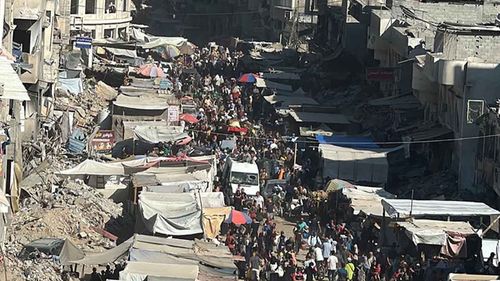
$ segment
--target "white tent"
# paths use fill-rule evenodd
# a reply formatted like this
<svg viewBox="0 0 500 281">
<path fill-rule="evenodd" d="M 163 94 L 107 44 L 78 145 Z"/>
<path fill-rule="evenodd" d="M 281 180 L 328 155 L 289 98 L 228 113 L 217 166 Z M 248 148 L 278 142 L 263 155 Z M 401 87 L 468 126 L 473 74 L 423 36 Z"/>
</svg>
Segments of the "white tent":
<svg viewBox="0 0 500 281">
<path fill-rule="evenodd" d="M 383 199 L 382 202 L 385 212 L 387 212 L 390 217 L 395 218 L 404 218 L 412 216 L 414 217 L 437 216 L 451 216 L 449 217 L 457 216 L 461 217 L 476 216 L 496 216 L 500 215 L 500 211 L 496 210 L 481 202 L 457 201 L 431 200 L 421 200 L 399 199 Z"/>
<path fill-rule="evenodd" d="M 469 223 L 460 221 L 445 221 L 437 220 L 415 219 L 414 220 L 396 223 L 400 226 L 405 229 L 405 233 L 415 245 L 423 244 L 430 245 L 445 245 L 447 240 L 448 232 L 455 233 L 466 236 L 475 234 L 473 227 Z"/>
<path fill-rule="evenodd" d="M 190 136 L 183 132 L 181 126 L 169 126 L 165 125 L 161 126 L 154 126 L 140 125 L 142 126 L 137 126 L 133 129 L 134 135 L 134 139 L 142 140 L 148 143 L 172 142 L 181 140 Z"/>
<path fill-rule="evenodd" d="M 183 280 L 188 281 L 192 280 L 193 281 L 197 279 L 198 273 L 198 265 L 190 264 L 161 264 L 161 267 L 158 263 L 139 262 L 135 262 L 131 261 L 133 262 L 128 262 L 124 270 L 120 272 L 120 280 L 125 281 L 142 281 L 149 277 L 161 277 L 161 280 L 168 280 L 175 281 Z"/>
<path fill-rule="evenodd" d="M 142 220 L 144 228 L 149 232 L 177 236 L 197 234 L 203 232 L 201 222 L 202 208 L 224 207 L 224 198 L 222 192 L 206 193 L 168 193 L 142 192 L 139 197 L 140 216 Z"/>
<path fill-rule="evenodd" d="M 351 200 L 351 204 L 350 204 L 353 209 L 355 216 L 361 212 L 367 215 L 379 216 L 383 216 L 383 208 L 381 204 L 381 200 L 385 198 L 395 198 L 395 195 L 386 191 L 382 188 L 376 187 L 356 186 L 356 188 L 343 188 L 342 192 L 345 196 Z"/>
</svg>

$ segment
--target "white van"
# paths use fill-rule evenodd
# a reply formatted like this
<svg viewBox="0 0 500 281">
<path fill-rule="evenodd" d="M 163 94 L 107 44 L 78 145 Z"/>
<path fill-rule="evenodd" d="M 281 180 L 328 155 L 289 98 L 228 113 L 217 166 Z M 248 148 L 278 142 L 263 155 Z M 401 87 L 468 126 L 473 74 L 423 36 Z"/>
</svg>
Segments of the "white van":
<svg viewBox="0 0 500 281">
<path fill-rule="evenodd" d="M 260 191 L 259 171 L 258 167 L 256 163 L 239 162 L 231 158 L 227 158 L 223 175 L 223 179 L 226 187 L 234 194 L 238 188 L 238 186 L 242 188 L 247 195 L 253 196 Z"/>
</svg>

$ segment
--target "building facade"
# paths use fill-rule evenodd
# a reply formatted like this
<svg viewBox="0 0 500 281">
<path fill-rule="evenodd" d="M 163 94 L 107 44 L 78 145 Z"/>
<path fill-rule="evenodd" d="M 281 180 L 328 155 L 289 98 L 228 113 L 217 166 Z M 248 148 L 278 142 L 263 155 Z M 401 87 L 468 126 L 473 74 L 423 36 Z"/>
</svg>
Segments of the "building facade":
<svg viewBox="0 0 500 281">
<path fill-rule="evenodd" d="M 87 35 L 95 39 L 103 39 L 107 38 L 118 39 L 128 39 L 128 35 L 130 23 L 132 21 L 131 10 L 132 5 L 130 0 L 61 0 L 61 13 L 68 15 L 67 19 L 70 30 L 71 37 L 77 36 L 83 34 Z"/>
</svg>

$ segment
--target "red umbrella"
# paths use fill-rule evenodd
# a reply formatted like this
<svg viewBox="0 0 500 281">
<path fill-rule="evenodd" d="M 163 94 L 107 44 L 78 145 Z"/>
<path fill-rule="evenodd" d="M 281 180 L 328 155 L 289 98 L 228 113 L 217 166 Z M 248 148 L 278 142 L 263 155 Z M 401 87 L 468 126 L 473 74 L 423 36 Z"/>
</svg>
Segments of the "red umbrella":
<svg viewBox="0 0 500 281">
<path fill-rule="evenodd" d="M 181 114 L 179 117 L 180 120 L 183 120 L 189 123 L 194 124 L 198 122 L 199 121 L 195 116 L 191 114 L 185 113 L 186 114 Z"/>
<path fill-rule="evenodd" d="M 225 219 L 225 223 L 231 223 L 240 225 L 243 224 L 248 224 L 252 223 L 252 219 L 246 214 L 240 211 L 234 210 L 232 210 L 230 214 L 226 220 Z"/>
</svg>

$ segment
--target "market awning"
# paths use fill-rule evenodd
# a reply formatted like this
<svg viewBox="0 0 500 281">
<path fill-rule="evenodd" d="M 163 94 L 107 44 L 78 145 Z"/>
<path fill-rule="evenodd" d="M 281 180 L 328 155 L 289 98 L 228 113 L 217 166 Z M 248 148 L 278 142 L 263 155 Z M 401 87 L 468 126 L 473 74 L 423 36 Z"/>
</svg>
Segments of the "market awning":
<svg viewBox="0 0 500 281">
<path fill-rule="evenodd" d="M 153 144 L 163 142 L 167 143 L 168 142 L 173 142 L 187 138 L 190 136 L 186 133 L 182 132 L 182 129 L 178 126 L 168 126 L 137 126 L 133 129 L 134 135 L 134 139 L 138 139 Z"/>
<path fill-rule="evenodd" d="M 14 70 L 12 66 L 12 62 L 5 57 L 0 55 L 0 98 L 3 99 L 15 100 L 24 101 L 29 101 L 30 99 L 27 91 L 23 84 L 18 75 Z"/>
<path fill-rule="evenodd" d="M 333 134 L 333 130 L 324 124 L 320 124 L 319 126 L 315 127 L 299 127 L 300 136 L 307 137 L 314 137 L 319 135 L 328 136 L 332 136 Z"/>
<path fill-rule="evenodd" d="M 378 187 L 356 186 L 353 188 L 346 188 L 342 189 L 342 193 L 351 200 L 351 206 L 354 212 L 352 212 L 356 215 L 362 212 L 367 215 L 379 216 L 380 218 L 383 214 L 383 208 L 381 204 L 381 200 L 385 198 L 395 198 L 395 195 L 386 191 L 382 188 Z"/>
<path fill-rule="evenodd" d="M 345 147 L 356 148 L 365 149 L 363 148 L 370 149 L 375 149 L 380 148 L 374 141 L 371 137 L 361 136 L 355 136 L 337 135 L 327 136 L 321 135 L 317 135 L 316 140 L 321 144 L 331 144 L 340 146 Z"/>
<path fill-rule="evenodd" d="M 390 217 L 395 218 L 405 218 L 410 216 L 414 217 L 435 216 L 458 216 L 462 217 L 473 216 L 483 216 L 500 215 L 500 211 L 496 210 L 481 202 L 457 201 L 433 200 L 421 200 L 399 199 L 384 199 L 382 202 L 383 207 Z"/>
<path fill-rule="evenodd" d="M 116 56 L 119 56 L 132 58 L 136 58 L 137 56 L 136 50 L 134 50 L 118 48 L 105 47 L 106 50 L 112 54 Z"/>
<path fill-rule="evenodd" d="M 169 105 L 169 99 L 159 96 L 145 95 L 134 97 L 127 96 L 122 94 L 121 93 L 113 103 L 116 106 L 133 109 L 148 110 L 166 110 Z"/>
<path fill-rule="evenodd" d="M 173 281 L 195 281 L 198 275 L 198 265 L 190 264 L 163 264 L 143 262 L 134 262 L 128 261 L 124 270 L 120 272 L 120 280 L 127 281 L 131 281 L 144 280 L 151 277 L 160 278 L 159 280 L 166 281 L 164 280 Z"/>
<path fill-rule="evenodd" d="M 388 169 L 387 153 L 403 148 L 399 147 L 388 149 L 358 149 L 342 147 L 328 144 L 319 144 L 319 149 L 322 154 L 323 164 L 323 176 L 337 179 L 348 180 L 356 182 L 387 183 Z"/>
<path fill-rule="evenodd" d="M 295 73 L 281 72 L 267 72 L 269 73 L 264 73 L 262 74 L 262 78 L 266 79 L 285 80 L 300 80 L 300 76 L 299 75 Z"/>
<path fill-rule="evenodd" d="M 463 236 L 473 235 L 475 232 L 472 226 L 468 222 L 458 221 L 424 220 L 426 219 L 414 219 L 414 220 L 402 222 L 397 222 L 397 225 L 405 229 L 405 234 L 411 239 L 415 245 L 421 244 L 434 245 L 445 245 L 447 238 L 447 233 L 459 234 Z"/>
<path fill-rule="evenodd" d="M 279 90 L 288 91 L 292 92 L 292 86 L 285 84 L 275 82 L 257 77 L 256 79 L 256 83 L 255 85 L 259 88 L 267 88 Z"/>
<path fill-rule="evenodd" d="M 298 123 L 313 123 L 336 124 L 344 124 L 342 125 L 350 124 L 350 122 L 346 116 L 342 114 L 321 113 L 311 112 L 306 112 L 290 111 L 290 116 Z"/>
</svg>

